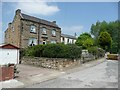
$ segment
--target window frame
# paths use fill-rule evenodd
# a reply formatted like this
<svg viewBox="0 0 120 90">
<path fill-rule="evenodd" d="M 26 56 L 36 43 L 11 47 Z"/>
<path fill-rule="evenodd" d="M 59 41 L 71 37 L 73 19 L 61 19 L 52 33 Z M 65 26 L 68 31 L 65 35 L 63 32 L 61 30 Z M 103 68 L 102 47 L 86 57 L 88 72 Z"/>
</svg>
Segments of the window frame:
<svg viewBox="0 0 120 90">
<path fill-rule="evenodd" d="M 57 43 L 56 40 L 52 40 L 51 42 L 52 44 L 56 44 Z"/>
<path fill-rule="evenodd" d="M 56 36 L 56 30 L 54 29 L 52 29 L 52 36 Z"/>
<path fill-rule="evenodd" d="M 46 35 L 47 33 L 47 28 L 43 27 L 42 30 L 42 34 Z"/>
<path fill-rule="evenodd" d="M 30 26 L 30 33 L 36 33 L 36 26 L 35 25 L 32 25 Z M 32 29 L 34 27 L 34 29 Z M 34 30 L 35 29 L 35 30 Z"/>
<path fill-rule="evenodd" d="M 28 46 L 30 46 L 32 43 L 32 41 L 34 45 L 31 46 L 37 45 L 37 38 L 33 37 L 30 37 L 28 42 Z M 31 41 L 30 42 L 30 40 L 31 40 Z"/>
</svg>

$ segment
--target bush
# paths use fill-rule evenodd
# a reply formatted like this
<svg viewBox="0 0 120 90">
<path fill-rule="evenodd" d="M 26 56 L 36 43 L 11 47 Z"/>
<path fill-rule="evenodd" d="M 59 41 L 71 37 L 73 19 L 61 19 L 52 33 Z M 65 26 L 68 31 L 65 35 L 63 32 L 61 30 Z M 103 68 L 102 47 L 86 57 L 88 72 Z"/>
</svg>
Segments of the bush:
<svg viewBox="0 0 120 90">
<path fill-rule="evenodd" d="M 51 44 L 47 44 L 47 46 L 46 44 L 43 52 L 43 56 L 46 57 L 52 58 L 55 57 L 53 58 L 62 57 L 62 54 L 60 53 L 64 53 L 63 49 L 63 45 Z"/>
<path fill-rule="evenodd" d="M 76 58 L 80 58 L 81 56 L 82 51 L 81 47 L 74 45 L 71 44 L 67 45 L 68 47 L 67 51 L 68 49 L 68 54 L 69 58 L 73 59 Z M 67 52 L 66 51 L 66 53 L 67 53 Z"/>
<path fill-rule="evenodd" d="M 46 45 L 37 45 L 32 47 L 28 47 L 25 51 L 25 56 L 41 57 L 56 58 L 67 58 L 76 59 L 81 57 L 81 47 L 75 45 L 69 44 L 71 45 L 57 44 L 48 44 Z"/>
<path fill-rule="evenodd" d="M 43 55 L 44 57 L 55 58 L 72 58 L 70 59 L 80 58 L 81 54 L 81 48 L 75 45 L 71 45 L 57 44 L 48 44 L 47 46 L 46 44 L 44 51 L 43 50 Z"/>
<path fill-rule="evenodd" d="M 89 47 L 88 50 L 88 52 L 95 56 L 95 58 L 103 57 L 105 52 L 103 49 L 96 47 L 98 46 L 92 46 L 94 47 Z"/>
<path fill-rule="evenodd" d="M 24 55 L 25 57 L 25 49 L 20 49 L 20 60 Z"/>
<path fill-rule="evenodd" d="M 41 57 L 44 49 L 44 45 L 37 45 L 35 46 L 29 47 L 25 49 L 25 56 L 30 56 L 37 57 Z"/>
</svg>

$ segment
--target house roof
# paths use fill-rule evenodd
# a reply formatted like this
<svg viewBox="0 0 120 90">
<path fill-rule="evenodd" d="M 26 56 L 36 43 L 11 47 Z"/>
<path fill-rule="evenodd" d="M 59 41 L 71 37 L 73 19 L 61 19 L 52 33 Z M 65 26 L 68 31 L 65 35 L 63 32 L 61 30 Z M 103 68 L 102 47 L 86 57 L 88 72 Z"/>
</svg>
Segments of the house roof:
<svg viewBox="0 0 120 90">
<path fill-rule="evenodd" d="M 60 35 L 63 37 L 69 38 L 76 39 L 76 37 L 71 35 L 63 34 Z"/>
<path fill-rule="evenodd" d="M 0 48 L 7 49 L 20 49 L 18 47 L 11 44 L 0 44 Z"/>
<path fill-rule="evenodd" d="M 21 18 L 23 19 L 32 21 L 40 23 L 51 26 L 55 27 L 60 29 L 60 28 L 56 23 L 52 22 L 42 19 L 32 16 L 21 13 Z"/>
</svg>

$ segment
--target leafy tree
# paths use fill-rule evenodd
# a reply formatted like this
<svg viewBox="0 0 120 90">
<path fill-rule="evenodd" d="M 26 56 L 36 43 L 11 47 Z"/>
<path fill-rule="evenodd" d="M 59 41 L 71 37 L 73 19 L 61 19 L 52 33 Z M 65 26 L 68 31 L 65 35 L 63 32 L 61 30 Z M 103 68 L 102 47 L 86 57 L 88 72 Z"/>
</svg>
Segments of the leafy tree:
<svg viewBox="0 0 120 90">
<path fill-rule="evenodd" d="M 103 49 L 108 50 L 110 48 L 112 41 L 112 39 L 109 33 L 107 32 L 101 32 L 99 38 L 98 36 L 98 41 L 100 45 Z"/>
<path fill-rule="evenodd" d="M 92 31 L 90 31 L 92 35 L 93 35 L 96 40 L 98 36 L 99 35 L 101 23 L 98 21 L 97 21 L 95 25 L 93 24 L 92 23 L 91 30 Z"/>
<path fill-rule="evenodd" d="M 91 38 L 86 39 L 83 43 L 83 48 L 87 48 L 93 46 L 94 44 L 94 40 Z"/>
<path fill-rule="evenodd" d="M 91 46 L 93 46 L 94 42 L 94 41 L 90 34 L 88 33 L 85 33 L 81 34 L 78 38 L 76 42 L 76 45 L 81 46 L 83 46 L 81 47 L 85 49 Z"/>
<path fill-rule="evenodd" d="M 118 19 L 117 21 L 107 22 L 104 21 L 102 22 L 97 21 L 96 24 L 92 24 L 90 33 L 94 36 L 95 44 L 95 45 L 99 45 L 98 41 L 98 37 L 100 34 L 100 33 L 105 31 L 109 33 L 112 39 L 112 44 L 110 49 L 109 47 L 109 51 L 113 52 L 111 53 L 116 53 L 120 52 L 120 22 Z"/>
</svg>

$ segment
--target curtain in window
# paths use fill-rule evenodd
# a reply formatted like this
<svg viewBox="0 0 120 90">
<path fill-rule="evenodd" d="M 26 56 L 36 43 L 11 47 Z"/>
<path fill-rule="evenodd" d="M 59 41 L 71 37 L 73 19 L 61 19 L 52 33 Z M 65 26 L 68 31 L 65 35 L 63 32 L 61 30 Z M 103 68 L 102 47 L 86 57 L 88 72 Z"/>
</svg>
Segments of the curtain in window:
<svg viewBox="0 0 120 90">
<path fill-rule="evenodd" d="M 36 45 L 37 45 L 37 39 L 35 38 L 30 38 L 29 41 L 29 45 L 33 46 Z"/>
</svg>

